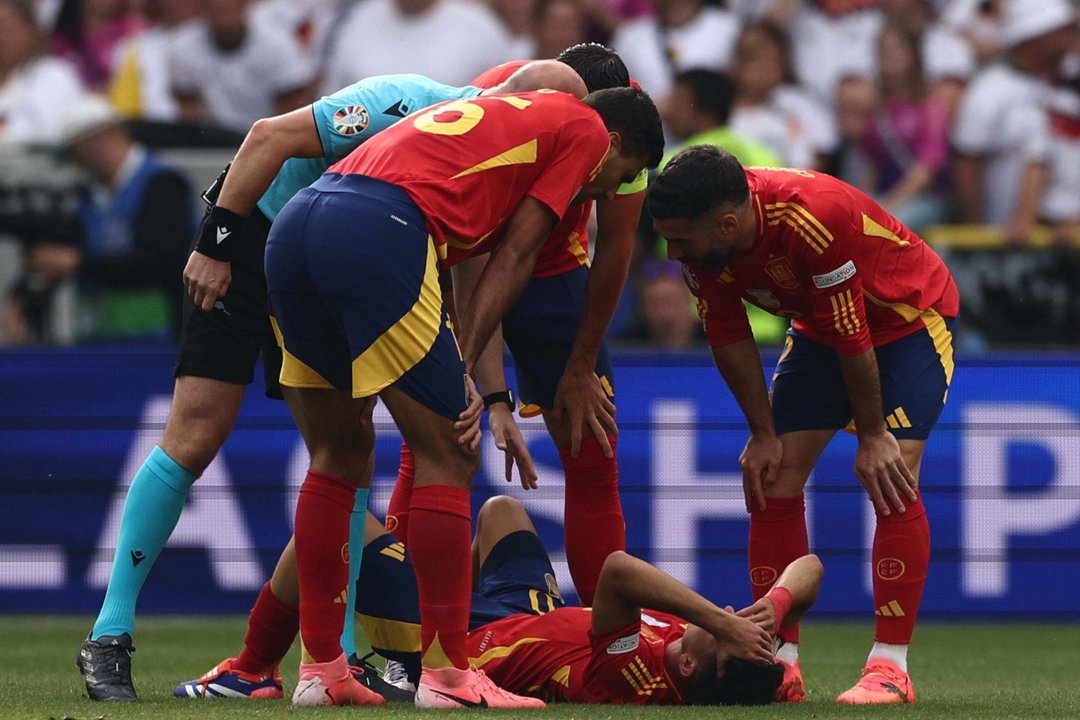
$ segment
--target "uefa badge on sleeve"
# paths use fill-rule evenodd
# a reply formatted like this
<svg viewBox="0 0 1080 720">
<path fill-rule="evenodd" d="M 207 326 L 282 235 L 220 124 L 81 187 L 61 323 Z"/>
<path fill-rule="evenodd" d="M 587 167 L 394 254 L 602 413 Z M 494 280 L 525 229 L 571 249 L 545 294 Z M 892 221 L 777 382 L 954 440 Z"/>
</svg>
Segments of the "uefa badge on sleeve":
<svg viewBox="0 0 1080 720">
<path fill-rule="evenodd" d="M 352 105 L 343 107 L 337 110 L 333 117 L 333 124 L 335 132 L 341 135 L 348 136 L 357 134 L 363 131 L 369 124 L 369 114 L 365 107 L 358 105 Z"/>
</svg>

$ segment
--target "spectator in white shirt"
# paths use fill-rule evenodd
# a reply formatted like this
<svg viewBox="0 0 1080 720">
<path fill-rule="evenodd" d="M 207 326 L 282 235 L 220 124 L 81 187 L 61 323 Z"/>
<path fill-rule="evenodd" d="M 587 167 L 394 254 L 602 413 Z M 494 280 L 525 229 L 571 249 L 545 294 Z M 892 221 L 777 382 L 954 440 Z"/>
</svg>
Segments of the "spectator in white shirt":
<svg viewBox="0 0 1080 720">
<path fill-rule="evenodd" d="M 740 24 L 735 13 L 710 6 L 704 6 L 701 0 L 656 0 L 657 16 L 628 21 L 619 27 L 612 39 L 612 47 L 623 59 L 634 78 L 645 91 L 656 97 L 663 97 L 670 91 L 676 73 L 689 69 L 727 70 L 731 63 Z"/>
<path fill-rule="evenodd" d="M 977 74 L 963 97 L 951 140 L 957 153 L 954 168 L 955 187 L 963 222 L 1001 225 L 1011 241 L 1024 241 L 1036 222 L 1046 182 L 1046 169 L 1051 147 L 1046 104 L 1049 93 L 1048 81 L 1057 71 L 1075 36 L 1075 11 L 1067 0 L 1012 0 L 1006 8 L 1001 37 L 1007 50 L 1004 61 L 988 67 Z"/>
<path fill-rule="evenodd" d="M 739 134 L 775 149 L 785 166 L 823 169 L 838 143 L 837 129 L 831 111 L 822 105 L 811 95 L 793 83 L 785 31 L 771 23 L 761 23 L 745 27 L 737 43 L 732 75 L 737 87 L 737 95 L 730 122 L 731 127 Z"/>
<path fill-rule="evenodd" d="M 349 9 L 333 31 L 323 88 L 329 93 L 367 76 L 400 73 L 417 73 L 450 85 L 463 85 L 489 68 L 513 59 L 511 38 L 495 14 L 485 5 L 467 0 L 363 0 Z"/>
<path fill-rule="evenodd" d="M 31 0 L 0 0 L 0 141 L 48 143 L 55 142 L 59 137 L 65 110 L 81 98 L 85 91 L 76 71 L 67 61 L 42 55 L 43 38 L 36 18 L 34 4 Z"/>
<path fill-rule="evenodd" d="M 191 122 L 203 122 L 245 133 L 256 120 L 290 111 L 310 102 L 314 68 L 310 58 L 289 31 L 267 22 L 261 22 L 249 12 L 249 0 L 201 0 L 202 18 L 180 28 L 172 39 L 169 58 L 172 90 L 179 103 L 181 118 Z"/>
</svg>

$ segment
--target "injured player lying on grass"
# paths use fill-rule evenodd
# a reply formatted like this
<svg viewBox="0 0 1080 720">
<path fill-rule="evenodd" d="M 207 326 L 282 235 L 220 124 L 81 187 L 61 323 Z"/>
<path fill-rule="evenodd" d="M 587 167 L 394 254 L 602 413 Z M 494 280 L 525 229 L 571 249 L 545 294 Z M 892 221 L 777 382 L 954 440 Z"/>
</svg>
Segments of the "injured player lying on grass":
<svg viewBox="0 0 1080 720">
<path fill-rule="evenodd" d="M 509 497 L 489 499 L 480 512 L 473 547 L 476 585 L 472 603 L 468 644 L 470 663 L 504 688 L 550 701 L 621 704 L 765 704 L 785 696 L 781 684 L 785 669 L 774 657 L 777 629 L 797 622 L 815 601 L 824 569 L 815 555 L 805 555 L 788 565 L 767 595 L 742 611 L 718 606 L 660 570 L 623 552 L 613 553 L 604 564 L 592 609 L 564 606 L 549 559 L 523 506 Z M 373 648 L 415 680 L 419 673 L 419 618 L 415 579 L 405 548 L 369 514 L 362 579 L 355 593 L 356 609 Z M 236 659 L 228 658 L 202 677 L 176 686 L 177 697 L 224 697 L 281 698 L 283 691 L 277 666 L 280 657 L 254 673 L 235 668 Z M 369 687 L 389 694 L 389 699 L 411 699 L 373 676 L 372 667 L 360 665 L 356 671 Z M 246 652 L 274 628 L 249 628 L 245 641 Z"/>
</svg>

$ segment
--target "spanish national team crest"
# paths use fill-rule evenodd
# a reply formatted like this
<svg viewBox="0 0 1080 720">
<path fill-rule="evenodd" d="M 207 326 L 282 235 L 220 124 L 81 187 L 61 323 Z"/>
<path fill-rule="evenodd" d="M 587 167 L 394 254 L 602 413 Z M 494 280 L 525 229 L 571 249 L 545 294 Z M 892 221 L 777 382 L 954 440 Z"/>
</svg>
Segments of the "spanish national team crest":
<svg viewBox="0 0 1080 720">
<path fill-rule="evenodd" d="M 354 105 L 341 108 L 336 111 L 333 117 L 333 123 L 335 131 L 341 135 L 350 136 L 363 131 L 369 125 L 369 113 L 365 107 L 358 105 Z"/>
<path fill-rule="evenodd" d="M 767 263 L 764 268 L 767 274 L 782 288 L 789 290 L 797 289 L 799 284 L 794 272 L 786 257 L 779 257 Z"/>
</svg>

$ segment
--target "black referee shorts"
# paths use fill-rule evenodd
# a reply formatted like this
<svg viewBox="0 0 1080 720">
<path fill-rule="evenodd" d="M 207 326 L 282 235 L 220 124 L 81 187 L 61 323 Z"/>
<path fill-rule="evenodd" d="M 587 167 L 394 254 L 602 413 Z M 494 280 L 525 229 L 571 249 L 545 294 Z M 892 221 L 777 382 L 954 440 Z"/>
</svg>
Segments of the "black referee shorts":
<svg viewBox="0 0 1080 720">
<path fill-rule="evenodd" d="M 185 294 L 184 321 L 175 376 L 195 376 L 245 385 L 253 383 L 254 370 L 260 351 L 263 353 L 266 396 L 276 399 L 283 398 L 278 380 L 282 363 L 282 356 L 269 322 L 266 281 L 264 267 L 264 253 L 271 222 L 257 209 L 247 224 L 236 255 L 231 263 L 232 279 L 226 296 L 220 299 L 209 313 L 197 308 L 189 295 Z"/>
</svg>

